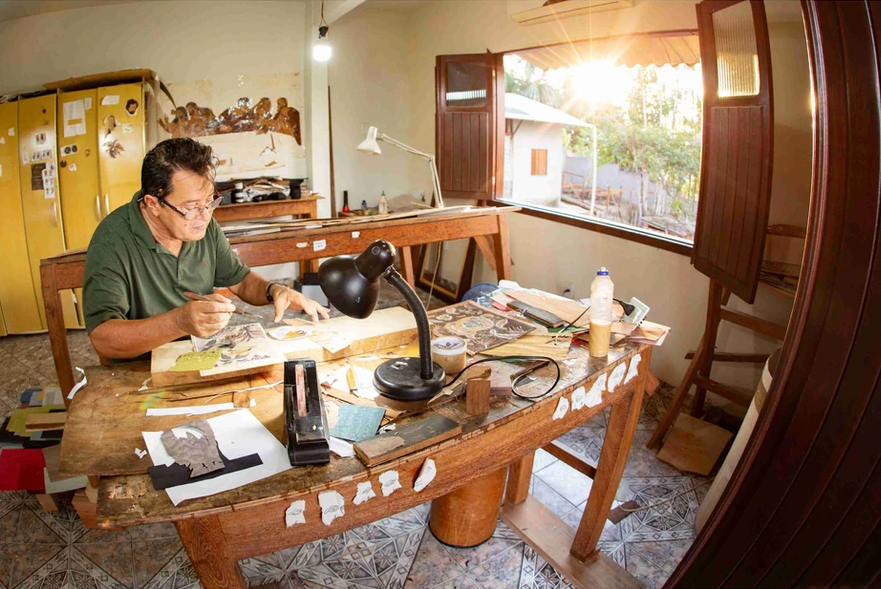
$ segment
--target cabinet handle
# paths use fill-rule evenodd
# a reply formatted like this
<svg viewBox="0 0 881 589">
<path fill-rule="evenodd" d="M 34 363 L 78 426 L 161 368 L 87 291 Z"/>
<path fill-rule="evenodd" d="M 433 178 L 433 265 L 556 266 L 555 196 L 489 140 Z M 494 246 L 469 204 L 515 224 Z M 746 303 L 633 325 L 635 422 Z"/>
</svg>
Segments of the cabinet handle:
<svg viewBox="0 0 881 589">
<path fill-rule="evenodd" d="M 59 226 L 58 222 L 58 218 L 57 209 L 56 199 L 53 199 L 53 208 L 54 226 L 57 227 Z"/>
<path fill-rule="evenodd" d="M 104 201 L 106 213 L 106 215 L 109 215 L 111 211 L 110 208 L 109 198 L 108 194 L 104 194 Z"/>
<path fill-rule="evenodd" d="M 96 194 L 95 200 L 96 212 L 97 220 L 100 221 L 102 220 L 100 201 L 100 197 Z"/>
</svg>

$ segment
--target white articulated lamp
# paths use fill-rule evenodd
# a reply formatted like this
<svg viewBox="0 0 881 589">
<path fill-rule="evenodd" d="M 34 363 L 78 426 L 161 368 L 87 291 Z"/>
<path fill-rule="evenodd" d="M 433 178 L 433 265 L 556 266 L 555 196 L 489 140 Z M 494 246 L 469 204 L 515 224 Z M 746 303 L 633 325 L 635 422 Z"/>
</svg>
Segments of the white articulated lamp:
<svg viewBox="0 0 881 589">
<path fill-rule="evenodd" d="M 434 155 L 422 152 L 398 141 L 384 134 L 379 134 L 376 126 L 370 126 L 368 130 L 367 137 L 357 146 L 357 150 L 368 154 L 381 155 L 382 152 L 377 141 L 384 141 L 393 145 L 407 152 L 418 156 L 428 161 L 430 167 L 436 199 L 437 208 L 444 208 L 444 204 L 441 192 L 440 184 Z"/>
</svg>

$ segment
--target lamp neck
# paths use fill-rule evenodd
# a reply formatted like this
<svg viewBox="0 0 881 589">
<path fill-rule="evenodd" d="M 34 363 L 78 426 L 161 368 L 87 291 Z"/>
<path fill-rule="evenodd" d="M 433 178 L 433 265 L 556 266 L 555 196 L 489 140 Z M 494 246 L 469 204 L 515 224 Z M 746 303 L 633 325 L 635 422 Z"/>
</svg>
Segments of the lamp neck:
<svg viewBox="0 0 881 589">
<path fill-rule="evenodd" d="M 431 331 L 426 311 L 421 301 L 413 289 L 403 278 L 392 265 L 383 276 L 385 280 L 395 288 L 403 296 L 416 320 L 418 336 L 421 379 L 426 380 L 432 379 L 433 367 L 430 345 Z"/>
</svg>

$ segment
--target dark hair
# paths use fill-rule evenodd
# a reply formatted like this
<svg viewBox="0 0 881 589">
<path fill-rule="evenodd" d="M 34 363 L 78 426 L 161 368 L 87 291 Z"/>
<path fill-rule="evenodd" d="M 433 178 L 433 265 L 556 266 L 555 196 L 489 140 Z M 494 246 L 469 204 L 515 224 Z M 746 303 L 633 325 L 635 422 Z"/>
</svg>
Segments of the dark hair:
<svg viewBox="0 0 881 589">
<path fill-rule="evenodd" d="M 213 182 L 215 170 L 215 159 L 211 147 L 200 143 L 190 138 L 172 138 L 159 143 L 148 152 L 143 161 L 141 175 L 141 186 L 142 196 L 149 195 L 164 199 L 172 190 L 172 175 L 179 170 L 188 171 L 199 175 Z"/>
</svg>

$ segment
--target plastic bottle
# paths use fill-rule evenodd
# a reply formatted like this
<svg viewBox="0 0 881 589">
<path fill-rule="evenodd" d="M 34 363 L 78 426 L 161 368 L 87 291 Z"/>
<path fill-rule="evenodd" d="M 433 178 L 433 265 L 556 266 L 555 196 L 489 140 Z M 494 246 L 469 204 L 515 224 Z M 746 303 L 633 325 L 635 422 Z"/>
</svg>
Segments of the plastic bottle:
<svg viewBox="0 0 881 589">
<path fill-rule="evenodd" d="M 597 271 L 597 276 L 591 284 L 590 290 L 591 296 L 589 336 L 588 340 L 589 354 L 594 357 L 604 357 L 608 355 L 610 344 L 612 313 L 614 286 L 608 271 L 604 266 Z"/>
<path fill-rule="evenodd" d="M 349 213 L 351 212 L 349 207 L 348 198 L 348 191 L 344 189 L 343 194 L 343 205 L 342 212 L 345 213 Z"/>
<path fill-rule="evenodd" d="M 388 214 L 388 200 L 383 190 L 378 203 L 378 214 Z"/>
</svg>

